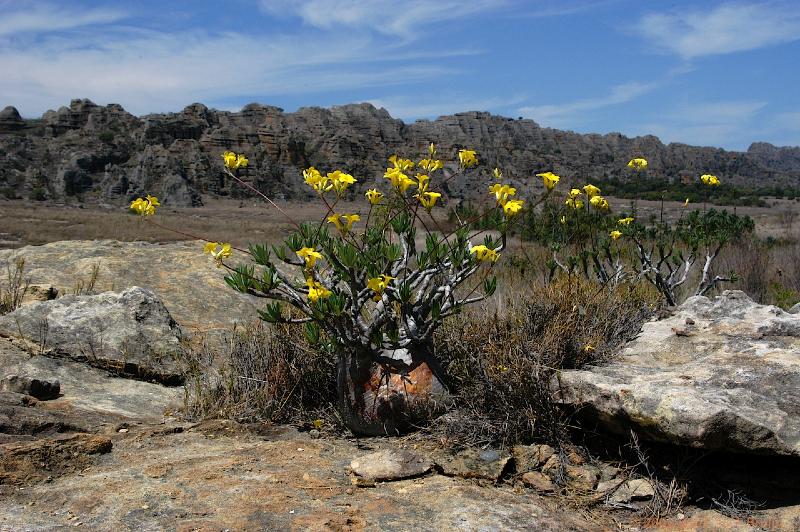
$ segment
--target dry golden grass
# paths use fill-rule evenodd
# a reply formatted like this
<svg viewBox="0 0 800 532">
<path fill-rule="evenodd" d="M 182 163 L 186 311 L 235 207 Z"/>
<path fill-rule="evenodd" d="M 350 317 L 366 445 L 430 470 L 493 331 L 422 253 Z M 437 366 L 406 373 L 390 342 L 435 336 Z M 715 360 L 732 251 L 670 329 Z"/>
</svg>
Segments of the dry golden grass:
<svg viewBox="0 0 800 532">
<path fill-rule="evenodd" d="M 278 243 L 291 233 L 293 226 L 284 215 L 263 202 L 230 200 L 208 200 L 206 205 L 200 208 L 171 208 L 163 206 L 152 220 L 163 227 L 142 220 L 128 211 L 125 207 L 109 208 L 54 205 L 36 202 L 0 200 L 0 248 L 16 247 L 68 240 L 102 240 L 165 242 L 202 239 L 231 243 L 241 248 L 252 242 Z M 278 202 L 279 206 L 298 222 L 322 220 L 327 212 L 325 206 L 317 201 L 301 202 Z M 337 213 L 360 213 L 363 221 L 369 206 L 364 202 L 342 202 L 336 206 Z M 177 233 L 164 228 L 181 231 Z M 446 216 L 443 209 L 440 216 Z"/>
</svg>

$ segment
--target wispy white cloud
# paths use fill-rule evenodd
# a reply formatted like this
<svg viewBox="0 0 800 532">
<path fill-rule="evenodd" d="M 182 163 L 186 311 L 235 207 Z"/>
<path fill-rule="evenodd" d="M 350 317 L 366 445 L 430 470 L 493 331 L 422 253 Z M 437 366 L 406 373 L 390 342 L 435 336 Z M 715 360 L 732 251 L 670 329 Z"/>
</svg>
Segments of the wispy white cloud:
<svg viewBox="0 0 800 532">
<path fill-rule="evenodd" d="M 510 0 L 372 0 L 368 1 L 358 0 L 260 0 L 260 5 L 265 12 L 278 16 L 293 16 L 301 18 L 304 23 L 317 28 L 330 29 L 346 27 L 363 30 L 367 28 L 382 34 L 398 36 L 407 39 L 420 31 L 421 27 L 456 20 L 483 12 L 496 10 L 509 4 Z"/>
<path fill-rule="evenodd" d="M 518 113 L 527 118 L 530 118 L 545 126 L 561 128 L 573 128 L 577 126 L 579 120 L 583 120 L 587 112 L 622 104 L 629 102 L 659 87 L 657 83 L 631 82 L 614 86 L 607 95 L 595 98 L 587 98 L 561 104 L 555 104 L 521 107 Z"/>
<path fill-rule="evenodd" d="M 255 98 L 418 83 L 453 74 L 454 70 L 434 60 L 477 52 L 469 50 L 428 50 L 399 46 L 392 40 L 358 32 L 322 32 L 308 28 L 278 33 L 212 33 L 203 29 L 163 31 L 138 27 L 120 14 L 89 9 L 54 10 L 58 23 L 42 15 L 53 6 L 27 2 L 24 10 L 15 10 L 11 3 L 0 1 L 6 12 L 0 25 L 0 69 L 4 72 L 0 90 L 0 102 L 17 106 L 27 116 L 33 116 L 76 97 L 88 97 L 100 103 L 118 102 L 136 114 L 177 109 L 194 100 L 230 108 L 232 100 L 246 102 Z"/>
<path fill-rule="evenodd" d="M 23 1 L 11 2 L 0 2 L 0 9 L 5 12 L 0 20 L 0 37 L 39 32 L 48 32 L 78 28 L 98 24 L 106 24 L 118 21 L 125 17 L 125 12 L 117 9 L 98 8 L 80 11 L 55 4 L 28 2 Z"/>
<path fill-rule="evenodd" d="M 766 138 L 774 133 L 772 126 L 765 128 L 759 119 L 767 107 L 767 103 L 760 101 L 719 101 L 687 104 L 680 105 L 663 113 L 659 120 L 640 124 L 635 132 L 636 134 L 656 134 L 663 142 L 678 142 L 687 144 L 724 146 L 730 149 L 745 149 L 750 142 L 759 138 Z"/>
<path fill-rule="evenodd" d="M 642 17 L 637 26 L 641 34 L 648 39 L 658 48 L 678 55 L 685 59 L 750 50 L 800 39 L 800 13 L 796 1 L 785 2 L 753 3 L 730 3 L 708 8 L 668 13 L 651 13 Z"/>
</svg>

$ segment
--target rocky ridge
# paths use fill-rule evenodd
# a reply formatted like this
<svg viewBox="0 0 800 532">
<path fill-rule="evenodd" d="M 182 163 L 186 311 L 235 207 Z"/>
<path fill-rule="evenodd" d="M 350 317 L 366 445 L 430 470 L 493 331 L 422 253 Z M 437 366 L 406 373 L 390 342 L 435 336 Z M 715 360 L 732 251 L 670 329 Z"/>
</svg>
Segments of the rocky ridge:
<svg viewBox="0 0 800 532">
<path fill-rule="evenodd" d="M 424 152 L 429 142 L 436 142 L 443 157 L 452 159 L 461 147 L 476 148 L 488 171 L 499 165 L 516 186 L 528 186 L 525 179 L 538 172 L 549 170 L 581 180 L 614 176 L 631 177 L 625 165 L 631 156 L 645 156 L 650 162 L 649 175 L 672 180 L 709 171 L 735 184 L 800 186 L 800 148 L 781 148 L 757 142 L 746 152 L 731 152 L 720 149 L 673 143 L 665 145 L 653 136 L 629 138 L 618 133 L 585 135 L 541 127 L 532 120 L 507 118 L 483 112 L 468 112 L 407 124 L 366 103 L 325 108 L 308 107 L 289 114 L 277 107 L 250 103 L 238 112 L 217 111 L 196 102 L 177 113 L 134 116 L 115 103 L 101 107 L 88 100 L 73 100 L 68 107 L 46 112 L 40 119 L 23 119 L 15 108 L 8 106 L 0 112 L 0 189 L 7 197 L 66 200 L 72 199 L 121 203 L 146 193 L 157 195 L 173 206 L 200 205 L 206 196 L 238 196 L 247 192 L 226 178 L 219 163 L 222 151 L 228 149 L 246 153 L 252 164 L 240 176 L 275 198 L 303 198 L 309 193 L 302 185 L 301 170 L 313 165 L 326 172 L 339 167 L 360 179 L 355 194 L 375 184 L 382 174 L 386 158 L 393 152 L 415 157 Z M 449 183 L 446 192 L 454 197 L 466 197 L 488 176 L 477 172 Z"/>
</svg>

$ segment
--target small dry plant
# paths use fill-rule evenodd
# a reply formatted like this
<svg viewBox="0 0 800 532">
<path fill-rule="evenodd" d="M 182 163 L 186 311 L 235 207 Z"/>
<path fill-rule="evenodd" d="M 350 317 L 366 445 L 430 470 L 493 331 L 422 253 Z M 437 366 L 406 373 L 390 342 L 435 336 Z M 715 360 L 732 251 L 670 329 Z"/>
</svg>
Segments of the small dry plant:
<svg viewBox="0 0 800 532">
<path fill-rule="evenodd" d="M 9 262 L 6 266 L 6 281 L 5 286 L 0 284 L 0 315 L 7 314 L 19 307 L 27 292 L 30 284 L 30 279 L 25 277 L 24 273 L 25 267 L 25 259 L 22 257 L 18 257 L 14 260 Z"/>
</svg>

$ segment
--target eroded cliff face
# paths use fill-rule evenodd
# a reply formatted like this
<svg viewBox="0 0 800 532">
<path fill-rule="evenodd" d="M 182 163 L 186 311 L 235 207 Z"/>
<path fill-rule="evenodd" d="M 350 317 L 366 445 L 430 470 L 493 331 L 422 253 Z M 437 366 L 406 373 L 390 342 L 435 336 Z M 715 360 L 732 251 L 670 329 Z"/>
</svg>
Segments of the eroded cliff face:
<svg viewBox="0 0 800 532">
<path fill-rule="evenodd" d="M 379 182 L 388 156 L 396 152 L 413 158 L 424 152 L 429 142 L 436 142 L 441 156 L 452 160 L 460 147 L 476 148 L 485 170 L 448 183 L 448 194 L 461 197 L 473 195 L 495 165 L 503 168 L 506 176 L 517 185 L 528 186 L 534 173 L 550 170 L 577 181 L 614 176 L 633 177 L 625 165 L 632 156 L 644 156 L 650 161 L 649 175 L 670 180 L 706 172 L 715 173 L 736 184 L 800 186 L 800 150 L 757 143 L 746 152 L 729 152 L 721 149 L 674 144 L 664 145 L 654 136 L 629 138 L 617 133 L 585 135 L 541 127 L 531 120 L 517 120 L 479 112 L 469 112 L 406 124 L 369 104 L 353 104 L 326 109 L 313 107 L 287 113 L 276 107 L 250 103 L 239 112 L 216 111 L 196 102 L 177 113 L 134 116 L 115 103 L 100 107 L 88 100 L 73 100 L 69 106 L 45 113 L 40 119 L 23 119 L 13 106 L 0 111 L 0 192 L 9 197 L 123 203 L 142 194 L 154 194 L 177 206 L 201 205 L 205 196 L 240 196 L 247 192 L 224 176 L 219 156 L 225 149 L 246 153 L 252 163 L 240 175 L 269 195 L 280 198 L 302 198 L 309 194 L 302 184 L 302 170 L 312 165 L 325 172 L 339 167 L 360 179 L 353 195 Z"/>
</svg>

